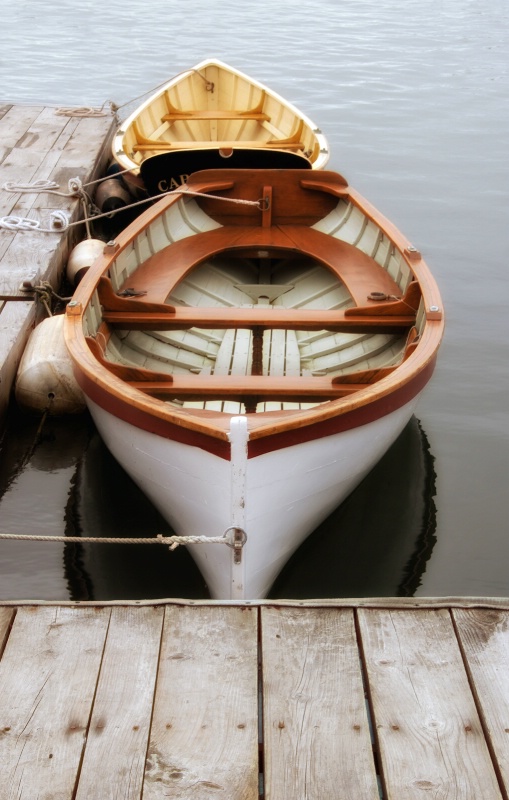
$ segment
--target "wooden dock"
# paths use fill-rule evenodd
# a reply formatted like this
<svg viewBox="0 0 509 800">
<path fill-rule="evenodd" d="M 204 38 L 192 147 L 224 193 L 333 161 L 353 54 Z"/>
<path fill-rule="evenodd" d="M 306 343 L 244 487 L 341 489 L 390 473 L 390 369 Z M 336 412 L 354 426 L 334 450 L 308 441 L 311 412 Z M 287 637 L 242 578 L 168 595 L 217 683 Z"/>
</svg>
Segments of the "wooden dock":
<svg viewBox="0 0 509 800">
<path fill-rule="evenodd" d="M 177 601 L 99 604 L 3 604 L 0 608 L 0 800 L 108 800 L 158 800 L 164 798 L 255 800 L 260 796 L 269 800 L 410 800 L 426 798 L 437 800 L 507 800 L 509 789 L 509 600 L 446 599 L 439 602 L 387 599 L 383 600 L 235 603 Z"/>
<path fill-rule="evenodd" d="M 69 212 L 73 221 L 81 216 L 80 200 L 46 192 L 11 192 L 4 189 L 5 183 L 32 184 L 36 181 L 52 181 L 58 185 L 58 192 L 67 193 L 70 178 L 78 177 L 84 184 L 96 177 L 104 168 L 108 158 L 107 144 L 113 131 L 113 117 L 108 111 L 100 117 L 69 116 L 52 107 L 2 104 L 0 108 L 0 217 L 27 218 L 46 228 L 51 212 L 57 209 Z M 71 247 L 84 235 L 83 229 L 60 233 L 43 233 L 39 230 L 13 230 L 0 228 L 0 428 L 4 419 L 19 361 L 36 317 L 35 301 L 20 290 L 22 283 L 28 281 L 36 284 L 47 280 L 57 289 Z"/>
</svg>

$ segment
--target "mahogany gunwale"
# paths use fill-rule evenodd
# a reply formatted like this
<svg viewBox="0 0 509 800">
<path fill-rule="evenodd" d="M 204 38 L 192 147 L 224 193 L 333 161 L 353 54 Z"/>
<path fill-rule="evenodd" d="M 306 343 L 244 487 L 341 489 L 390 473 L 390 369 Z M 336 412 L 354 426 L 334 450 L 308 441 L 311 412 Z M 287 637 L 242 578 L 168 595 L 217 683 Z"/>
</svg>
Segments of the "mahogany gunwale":
<svg viewBox="0 0 509 800">
<path fill-rule="evenodd" d="M 355 204 L 374 221 L 400 252 L 419 284 L 423 297 L 426 321 L 418 343 L 411 354 L 393 373 L 347 397 L 329 401 L 311 409 L 287 412 L 264 412 L 248 415 L 248 423 L 251 440 L 295 433 L 298 429 L 328 427 L 337 429 L 341 427 L 337 419 L 335 426 L 331 423 L 336 417 L 355 419 L 371 404 L 372 410 L 363 417 L 370 416 L 374 407 L 383 408 L 385 414 L 398 407 L 398 396 L 407 400 L 420 391 L 432 372 L 437 352 L 443 333 L 444 323 L 439 292 L 426 264 L 420 256 L 408 253 L 408 243 L 394 225 L 390 223 L 371 205 L 349 187 L 341 188 L 336 176 L 332 172 L 333 180 L 329 182 L 329 173 L 316 173 L 318 181 L 335 185 L 344 197 Z M 73 298 L 74 304 L 66 310 L 66 340 L 72 355 L 78 380 L 82 387 L 94 387 L 95 400 L 106 406 L 129 407 L 132 412 L 147 420 L 153 418 L 153 427 L 183 428 L 217 440 L 227 441 L 230 415 L 204 411 L 175 409 L 126 384 L 97 362 L 86 343 L 83 327 L 83 314 L 95 291 L 99 278 L 106 273 L 119 252 L 133 242 L 151 220 L 164 213 L 174 203 L 187 201 L 178 193 L 172 193 L 147 210 L 125 231 L 118 236 L 115 248 L 104 254 L 88 272 L 79 285 Z M 196 173 L 189 184 L 194 191 L 211 192 L 238 182 L 241 176 L 212 170 L 212 174 Z M 266 183 L 270 182 L 270 173 L 265 173 Z M 310 180 L 308 171 L 305 179 Z"/>
</svg>

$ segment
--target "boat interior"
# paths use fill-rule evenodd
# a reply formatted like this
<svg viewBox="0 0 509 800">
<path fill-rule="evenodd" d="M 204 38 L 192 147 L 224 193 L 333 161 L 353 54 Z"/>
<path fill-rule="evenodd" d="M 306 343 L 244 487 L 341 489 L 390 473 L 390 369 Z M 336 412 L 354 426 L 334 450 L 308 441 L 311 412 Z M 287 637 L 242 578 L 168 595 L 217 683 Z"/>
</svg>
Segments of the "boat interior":
<svg viewBox="0 0 509 800">
<path fill-rule="evenodd" d="M 226 152 L 240 143 L 247 148 L 277 148 L 301 154 L 313 162 L 319 158 L 320 142 L 311 127 L 295 109 L 262 85 L 218 62 L 207 62 L 174 79 L 153 96 L 123 124 L 122 150 L 138 164 L 156 154 L 189 148 L 194 150 L 210 147 L 218 148 Z"/>
<path fill-rule="evenodd" d="M 392 372 L 416 348 L 425 318 L 419 285 L 402 253 L 386 233 L 349 198 L 346 181 L 334 173 L 217 171 L 194 174 L 187 189 L 193 194 L 172 203 L 117 254 L 101 279 L 85 315 L 85 331 L 90 347 L 104 366 L 137 388 L 178 408 L 227 414 L 277 412 L 305 409 L 361 390 Z"/>
</svg>

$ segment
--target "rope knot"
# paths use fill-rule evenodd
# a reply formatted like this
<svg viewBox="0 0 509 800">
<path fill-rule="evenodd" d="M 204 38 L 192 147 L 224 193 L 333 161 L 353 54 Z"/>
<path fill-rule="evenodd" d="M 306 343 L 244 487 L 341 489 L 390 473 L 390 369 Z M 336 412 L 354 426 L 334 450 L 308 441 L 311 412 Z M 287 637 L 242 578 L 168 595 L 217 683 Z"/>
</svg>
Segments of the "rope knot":
<svg viewBox="0 0 509 800">
<path fill-rule="evenodd" d="M 74 195 L 80 195 L 83 191 L 83 185 L 81 179 L 78 177 L 73 177 L 68 182 L 68 188 L 69 194 Z"/>
<path fill-rule="evenodd" d="M 63 210 L 53 210 L 50 215 L 50 231 L 63 231 L 67 229 L 69 225 L 70 218 L 70 214 Z"/>
</svg>

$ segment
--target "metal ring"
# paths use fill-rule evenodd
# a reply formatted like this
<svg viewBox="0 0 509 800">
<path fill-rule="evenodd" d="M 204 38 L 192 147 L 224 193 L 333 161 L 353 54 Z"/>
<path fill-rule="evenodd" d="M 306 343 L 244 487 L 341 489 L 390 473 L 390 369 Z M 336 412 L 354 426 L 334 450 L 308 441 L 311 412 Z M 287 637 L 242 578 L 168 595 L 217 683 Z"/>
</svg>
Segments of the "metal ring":
<svg viewBox="0 0 509 800">
<path fill-rule="evenodd" d="M 225 544 L 231 548 L 243 547 L 247 541 L 247 535 L 245 531 L 241 528 L 237 526 L 230 526 L 224 531 L 223 538 L 227 539 L 227 536 L 230 531 L 240 531 L 242 534 L 242 540 L 239 542 L 232 541 L 226 540 Z"/>
</svg>

